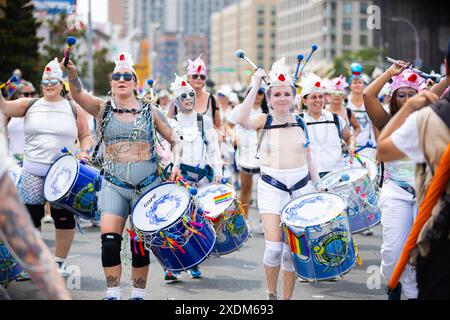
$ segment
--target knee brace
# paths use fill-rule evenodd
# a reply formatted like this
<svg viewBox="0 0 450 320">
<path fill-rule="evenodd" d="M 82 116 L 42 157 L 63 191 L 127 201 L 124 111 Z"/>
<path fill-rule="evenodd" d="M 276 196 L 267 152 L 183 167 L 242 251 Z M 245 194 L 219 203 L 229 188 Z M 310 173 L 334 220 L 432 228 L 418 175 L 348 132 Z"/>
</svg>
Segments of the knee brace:
<svg viewBox="0 0 450 320">
<path fill-rule="evenodd" d="M 64 230 L 71 230 L 75 228 L 75 221 L 74 214 L 69 211 L 65 209 L 56 209 L 52 208 L 51 210 L 51 214 L 54 221 L 55 229 Z"/>
<path fill-rule="evenodd" d="M 290 248 L 288 244 L 283 243 L 283 250 L 282 254 L 281 267 L 283 271 L 290 272 L 295 272 L 295 270 Z"/>
<path fill-rule="evenodd" d="M 281 242 L 265 241 L 265 242 L 265 248 L 263 261 L 264 265 L 271 267 L 276 267 L 280 266 L 282 253 L 283 249 L 283 243 Z"/>
<path fill-rule="evenodd" d="M 140 250 L 138 242 L 137 244 L 133 239 L 130 239 L 130 246 L 132 254 L 132 267 L 137 268 L 145 267 L 149 265 L 150 264 L 149 251 L 145 249 L 144 250 L 144 254 L 143 256 Z M 137 249 L 135 251 L 134 247 L 135 248 Z"/>
<path fill-rule="evenodd" d="M 41 221 L 44 216 L 44 205 L 28 205 L 27 203 L 26 207 L 32 219 L 35 228 L 40 228 L 41 226 Z"/>
<path fill-rule="evenodd" d="M 122 238 L 119 234 L 115 233 L 108 233 L 101 235 L 102 249 L 102 267 L 113 267 L 121 264 L 121 259 L 120 255 L 121 249 L 121 244 Z"/>
</svg>

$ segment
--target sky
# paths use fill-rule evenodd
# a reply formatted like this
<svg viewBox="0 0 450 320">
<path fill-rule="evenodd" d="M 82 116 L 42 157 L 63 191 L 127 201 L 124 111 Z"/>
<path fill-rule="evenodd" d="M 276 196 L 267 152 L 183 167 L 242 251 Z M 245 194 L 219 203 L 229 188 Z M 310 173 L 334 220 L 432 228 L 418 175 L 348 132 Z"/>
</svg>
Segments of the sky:
<svg viewBox="0 0 450 320">
<path fill-rule="evenodd" d="M 92 20 L 95 22 L 106 22 L 108 19 L 108 0 L 93 0 L 91 1 L 92 5 Z M 77 9 L 78 13 L 82 18 L 85 21 L 87 21 L 88 9 L 88 0 L 77 0 L 77 4 L 78 8 Z"/>
</svg>

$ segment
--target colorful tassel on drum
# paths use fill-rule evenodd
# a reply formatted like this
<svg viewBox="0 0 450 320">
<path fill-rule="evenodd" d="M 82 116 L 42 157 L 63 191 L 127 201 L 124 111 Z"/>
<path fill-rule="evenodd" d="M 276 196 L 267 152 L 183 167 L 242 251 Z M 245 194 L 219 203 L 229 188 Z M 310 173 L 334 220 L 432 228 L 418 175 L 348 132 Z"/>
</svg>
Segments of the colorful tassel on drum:
<svg viewBox="0 0 450 320">
<path fill-rule="evenodd" d="M 141 255 L 144 256 L 145 256 L 145 253 L 142 242 L 141 237 L 139 237 L 139 235 L 128 229 L 127 228 L 127 232 L 128 232 L 130 236 L 133 241 L 134 245 L 134 251 L 136 254 L 138 253 L 136 243 L 139 243 L 139 247 Z"/>
<path fill-rule="evenodd" d="M 174 240 L 167 236 L 166 235 L 166 239 L 169 244 L 169 246 L 170 248 L 175 250 L 175 251 L 177 250 L 173 247 L 175 247 L 180 250 L 183 254 L 187 254 L 186 253 L 180 245 Z"/>
<path fill-rule="evenodd" d="M 363 167 L 365 167 L 368 165 L 363 161 L 362 161 L 361 157 L 357 154 L 355 154 L 354 157 Z"/>
<path fill-rule="evenodd" d="M 354 247 L 357 259 L 357 263 L 360 267 L 363 263 L 361 257 L 360 257 L 358 248 L 355 241 L 353 240 Z"/>
</svg>

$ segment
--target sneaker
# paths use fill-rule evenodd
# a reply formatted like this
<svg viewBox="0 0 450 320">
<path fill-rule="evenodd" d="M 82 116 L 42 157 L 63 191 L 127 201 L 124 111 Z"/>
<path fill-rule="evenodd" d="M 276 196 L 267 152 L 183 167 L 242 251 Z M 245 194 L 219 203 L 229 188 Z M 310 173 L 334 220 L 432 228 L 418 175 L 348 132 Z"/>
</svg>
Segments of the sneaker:
<svg viewBox="0 0 450 320">
<path fill-rule="evenodd" d="M 366 236 L 370 236 L 373 235 L 373 231 L 370 229 L 366 229 L 368 230 L 364 230 L 362 233 L 362 235 Z"/>
<path fill-rule="evenodd" d="M 91 220 L 91 222 L 93 227 L 97 227 L 100 228 L 101 226 L 100 221 L 95 220 Z"/>
<path fill-rule="evenodd" d="M 278 300 L 278 298 L 276 294 L 274 293 L 272 293 L 268 291 L 266 291 L 267 296 L 267 300 Z"/>
<path fill-rule="evenodd" d="M 57 269 L 62 277 L 64 278 L 68 278 L 70 274 L 68 272 L 66 267 L 66 263 L 64 262 L 58 261 L 56 262 L 57 268 Z"/>
<path fill-rule="evenodd" d="M 164 270 L 164 279 L 165 281 L 172 282 L 179 281 L 181 277 L 181 273 L 177 272 L 173 272 L 166 270 Z"/>
<path fill-rule="evenodd" d="M 53 217 L 52 219 L 51 215 L 45 215 L 43 219 L 43 222 L 46 224 L 53 224 L 54 222 Z"/>
<path fill-rule="evenodd" d="M 113 301 L 120 300 L 118 297 L 105 297 L 101 300 Z"/>
<path fill-rule="evenodd" d="M 143 301 L 146 299 L 139 297 L 131 297 L 127 300 L 132 301 Z"/>
<path fill-rule="evenodd" d="M 236 181 L 235 183 L 234 181 L 233 187 L 235 191 L 239 191 L 240 189 L 240 184 Z"/>
<path fill-rule="evenodd" d="M 192 268 L 187 271 L 189 273 L 192 278 L 201 278 L 202 273 L 201 272 L 198 267 L 198 266 Z"/>
</svg>

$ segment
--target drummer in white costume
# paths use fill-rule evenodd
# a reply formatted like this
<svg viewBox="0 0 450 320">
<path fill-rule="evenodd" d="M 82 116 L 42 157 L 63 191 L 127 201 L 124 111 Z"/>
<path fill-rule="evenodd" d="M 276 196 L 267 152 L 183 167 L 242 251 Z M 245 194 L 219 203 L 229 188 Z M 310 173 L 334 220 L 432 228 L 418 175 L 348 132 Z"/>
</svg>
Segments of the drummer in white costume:
<svg viewBox="0 0 450 320">
<path fill-rule="evenodd" d="M 321 177 L 333 171 L 339 170 L 344 168 L 344 161 L 341 141 L 343 140 L 347 143 L 351 160 L 354 154 L 354 149 L 355 139 L 349 130 L 345 120 L 337 114 L 325 110 L 324 90 L 321 79 L 316 75 L 312 73 L 305 77 L 303 77 L 301 82 L 303 102 L 307 107 L 304 118 L 308 126 L 309 135 L 311 143 L 311 150 L 313 158 L 320 176 Z"/>
<path fill-rule="evenodd" d="M 292 112 L 296 90 L 285 64 L 285 57 L 273 64 L 269 82 L 269 86 L 266 94 L 269 104 L 273 110 L 272 115 L 260 114 L 250 117 L 254 101 L 263 78 L 268 78 L 264 70 L 258 69 L 255 74 L 255 84 L 243 103 L 237 120 L 240 125 L 246 128 L 260 131 L 260 145 L 261 177 L 258 184 L 258 206 L 260 211 L 265 232 L 265 249 L 263 261 L 266 275 L 268 289 L 267 294 L 269 300 L 277 299 L 277 283 L 281 265 L 282 272 L 283 294 L 283 299 L 292 299 L 296 276 L 290 249 L 287 242 L 283 243 L 282 238 L 283 231 L 280 225 L 281 219 L 280 215 L 283 208 L 292 198 L 318 190 L 320 179 L 312 158 L 308 140 L 306 124 L 299 116 L 294 116 Z"/>
<path fill-rule="evenodd" d="M 88 158 L 87 150 L 91 147 L 91 137 L 86 119 L 83 115 L 82 110 L 77 104 L 71 103 L 62 96 L 63 88 L 63 74 L 57 59 L 48 64 L 44 71 L 41 83 L 41 88 L 43 95 L 42 99 L 23 98 L 13 101 L 6 101 L 0 96 L 0 104 L 6 116 L 13 117 L 24 117 L 25 146 L 24 153 L 23 171 L 18 187 L 22 199 L 31 215 L 36 228 L 41 228 L 41 220 L 44 216 L 44 184 L 46 173 L 55 160 L 62 155 L 60 150 L 66 147 L 74 153 L 77 149 L 75 140 L 79 140 L 82 150 L 79 157 Z M 53 208 L 52 215 L 55 222 L 55 259 L 60 272 L 64 276 L 68 276 L 65 261 L 67 257 L 75 235 L 75 222 L 73 214 L 65 209 Z"/>
<path fill-rule="evenodd" d="M 378 130 L 373 126 L 372 122 L 367 114 L 364 104 L 363 96 L 363 92 L 366 84 L 363 78 L 363 69 L 361 65 L 357 63 L 353 63 L 351 66 L 351 82 L 350 84 L 351 94 L 348 99 L 347 108 L 351 109 L 352 113 L 354 113 L 361 127 L 361 132 L 355 135 L 356 143 L 356 147 L 365 146 L 368 142 L 372 143 L 373 147 L 376 147 L 376 138 L 378 134 Z M 366 155 L 372 159 L 375 159 L 375 149 L 371 148 L 367 148 L 361 151 L 362 154 Z"/>
<path fill-rule="evenodd" d="M 383 239 L 381 250 L 381 273 L 384 278 L 389 281 L 418 212 L 415 194 L 415 165 L 409 158 L 384 164 L 384 181 L 380 197 L 380 206 L 382 211 Z M 374 124 L 381 131 L 392 117 L 399 111 L 409 98 L 415 95 L 419 92 L 420 83 L 418 75 L 410 71 L 404 71 L 404 66 L 393 64 L 364 91 L 364 100 L 367 112 Z M 415 269 L 408 265 L 402 275 L 401 281 L 396 289 L 388 295 L 388 300 L 400 300 L 402 291 L 408 300 L 417 298 L 418 294 Z M 389 106 L 389 112 L 386 112 L 383 106 L 379 101 L 377 97 L 382 88 L 390 79 L 394 80 L 389 88 L 392 93 Z"/>
<path fill-rule="evenodd" d="M 194 90 L 186 80 L 176 75 L 175 81 L 171 85 L 171 89 L 173 93 L 174 104 L 179 112 L 175 117 L 177 124 L 175 130 L 182 140 L 182 152 L 180 168 L 183 177 L 193 186 L 198 188 L 212 182 L 220 182 L 222 173 L 222 165 L 218 156 L 218 137 L 211 118 L 205 115 L 195 112 L 194 109 L 196 98 L 196 94 Z M 201 278 L 201 272 L 197 266 L 187 271 L 194 278 Z"/>
</svg>

